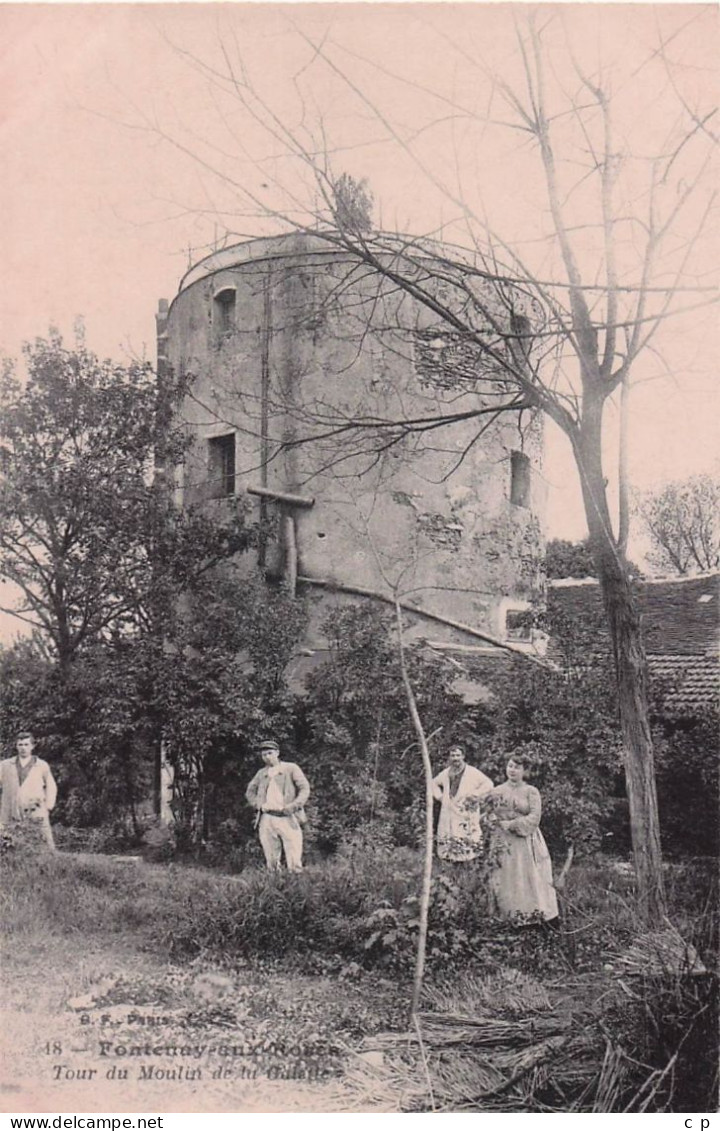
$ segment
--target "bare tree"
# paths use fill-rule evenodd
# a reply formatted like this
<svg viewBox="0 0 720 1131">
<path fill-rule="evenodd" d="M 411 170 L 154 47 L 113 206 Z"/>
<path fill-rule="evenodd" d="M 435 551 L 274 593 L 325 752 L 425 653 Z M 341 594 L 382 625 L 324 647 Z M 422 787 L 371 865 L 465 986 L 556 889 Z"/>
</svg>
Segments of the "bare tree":
<svg viewBox="0 0 720 1131">
<path fill-rule="evenodd" d="M 717 478 L 707 474 L 700 474 L 683 481 L 671 482 L 660 490 L 638 493 L 635 498 L 635 511 L 650 537 L 652 548 L 648 556 L 650 563 L 660 571 L 684 575 L 713 570 L 720 568 L 720 483 Z"/>
<path fill-rule="evenodd" d="M 411 1008 L 411 1015 L 416 1016 L 420 1005 L 426 956 L 426 951 L 433 859 L 433 794 L 432 790 L 433 772 L 429 749 L 429 742 L 423 726 L 406 663 L 403 636 L 402 610 L 399 601 L 395 602 L 398 642 L 398 653 L 402 679 L 410 715 L 422 756 L 425 790 L 425 812 L 424 861 L 419 913 L 419 929 Z"/>
<path fill-rule="evenodd" d="M 200 163 L 235 203 L 235 216 L 262 216 L 316 237 L 350 257 L 349 274 L 363 272 L 379 280 L 377 292 L 409 295 L 473 362 L 457 368 L 462 403 L 439 399 L 435 414 L 410 418 L 400 410 L 370 414 L 331 404 L 293 406 L 298 426 L 285 446 L 343 438 L 344 454 L 327 457 L 340 462 L 364 452 L 371 462 L 408 437 L 425 439 L 471 418 L 478 426 L 472 444 L 499 414 L 544 414 L 568 437 L 579 476 L 591 548 L 613 643 L 640 907 L 647 920 L 660 922 L 665 912 L 652 740 L 648 720 L 645 653 L 625 556 L 628 526 L 627 458 L 629 393 L 640 359 L 660 358 L 664 324 L 707 306 L 717 296 L 696 260 L 715 201 L 714 188 L 706 189 L 714 138 L 707 125 L 714 111 L 700 105 L 698 89 L 684 91 L 673 54 L 685 24 L 668 36 L 661 29 L 624 82 L 614 83 L 612 68 L 589 60 L 586 25 L 577 31 L 573 15 L 537 8 L 515 26 L 513 64 L 492 71 L 468 43 L 451 43 L 455 64 L 482 93 L 475 102 L 394 71 L 389 78 L 416 91 L 424 121 L 401 125 L 361 72 L 374 64 L 327 38 L 297 34 L 307 47 L 307 61 L 294 78 L 299 110 L 297 121 L 285 120 L 254 82 L 232 35 L 222 38 L 218 63 L 183 54 L 207 80 L 219 100 L 228 99 L 235 116 L 222 118 L 234 145 L 242 146 L 242 173 L 226 160 L 231 145 L 204 146 L 199 138 L 172 136 L 151 120 L 144 125 Z M 454 214 L 454 229 L 471 249 L 466 254 L 433 241 L 370 230 L 366 222 L 369 198 L 361 183 L 336 172 L 340 143 L 321 114 L 312 119 L 310 86 L 317 75 L 357 106 L 357 114 L 376 128 L 382 141 Z M 544 195 L 535 242 L 539 256 L 506 234 L 489 218 L 475 177 L 490 130 L 517 138 L 516 177 L 533 164 Z M 673 79 L 669 96 L 675 114 L 654 119 L 646 141 L 630 128 L 639 92 L 654 67 Z M 619 492 L 613 500 L 608 487 L 606 419 L 610 405 L 620 414 Z M 236 128 L 238 116 L 272 142 L 272 157 L 250 154 Z M 447 164 L 432 163 L 418 138 L 446 127 Z M 274 194 L 272 208 L 248 174 L 253 167 Z"/>
</svg>

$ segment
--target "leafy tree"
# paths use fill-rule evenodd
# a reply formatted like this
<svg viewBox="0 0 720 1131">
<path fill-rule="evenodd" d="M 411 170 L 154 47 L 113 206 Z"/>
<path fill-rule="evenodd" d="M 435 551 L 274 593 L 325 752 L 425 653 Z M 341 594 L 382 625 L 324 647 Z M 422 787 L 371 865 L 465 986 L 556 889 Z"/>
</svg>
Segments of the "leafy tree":
<svg viewBox="0 0 720 1131">
<path fill-rule="evenodd" d="M 151 369 L 143 364 L 123 368 L 101 361 L 78 340 L 73 349 L 66 349 L 59 335 L 53 333 L 24 348 L 28 381 L 21 383 L 8 365 L 0 383 L 2 482 L 0 490 L 0 573 L 21 592 L 21 604 L 9 611 L 42 631 L 62 669 L 66 669 L 83 645 L 112 631 L 123 631 L 134 618 L 140 577 L 147 568 L 146 540 L 154 520 L 153 460 L 159 442 L 179 451 L 179 437 L 158 432 L 158 389 Z"/>
<path fill-rule="evenodd" d="M 285 740 L 292 731 L 294 700 L 285 680 L 285 670 L 297 647 L 305 621 L 303 602 L 291 599 L 283 589 L 271 589 L 260 575 L 241 573 L 237 565 L 227 563 L 203 574 L 188 594 L 177 617 L 172 635 L 164 640 L 162 657 L 152 656 L 153 679 L 149 680 L 152 710 L 160 722 L 165 756 L 173 769 L 176 817 L 185 836 L 194 843 L 207 838 L 222 819 L 233 818 L 250 827 L 244 799 L 245 786 L 257 768 L 255 752 L 258 738 L 273 736 Z"/>
<path fill-rule="evenodd" d="M 152 735 L 138 690 L 131 643 L 126 640 L 119 649 L 100 643 L 86 649 L 64 672 L 45 656 L 35 641 L 22 641 L 0 655 L 0 722 L 10 755 L 14 734 L 30 725 L 37 738 L 39 753 L 50 760 L 60 786 L 56 815 L 62 823 L 82 828 L 102 825 L 140 833 L 143 810 L 147 809 L 152 783 Z"/>
<path fill-rule="evenodd" d="M 591 854 L 603 845 L 603 835 L 613 811 L 616 787 L 622 773 L 621 742 L 615 699 L 610 692 L 612 668 L 610 655 L 592 657 L 585 652 L 581 662 L 569 662 L 573 644 L 565 638 L 566 661 L 561 672 L 529 666 L 514 659 L 509 673 L 495 689 L 499 712 L 495 742 L 495 760 L 490 765 L 490 775 L 501 781 L 508 752 L 518 746 L 532 758 L 533 768 L 529 780 L 540 789 L 543 805 L 543 829 L 552 850 L 561 853 L 571 845 L 582 854 Z"/>
<path fill-rule="evenodd" d="M 664 846 L 675 855 L 704 855 L 716 860 L 720 846 L 720 781 L 717 764 L 717 738 L 720 721 L 717 703 L 714 707 L 708 704 L 705 708 L 697 711 L 691 716 L 679 719 L 660 718 L 656 722 L 656 740 L 658 748 L 658 794 Z"/>
<path fill-rule="evenodd" d="M 595 563 L 587 540 L 577 542 L 561 539 L 553 539 L 547 542 L 546 557 L 546 572 L 548 579 L 557 579 L 594 577 L 596 574 Z"/>
<path fill-rule="evenodd" d="M 47 701 L 46 684 L 53 665 L 35 638 L 19 639 L 11 648 L 0 647 L 0 733 L 8 755 L 12 753 L 14 737 L 17 731 L 31 727 L 30 721 L 38 718 L 38 708 Z M 44 730 L 38 723 L 38 729 Z"/>
<path fill-rule="evenodd" d="M 562 539 L 552 539 L 547 543 L 546 554 L 546 574 L 549 580 L 574 578 L 581 579 L 588 577 L 596 577 L 597 573 L 589 539 L 575 542 Z M 642 571 L 628 558 L 626 564 L 629 576 L 634 579 L 642 578 Z"/>
<path fill-rule="evenodd" d="M 174 770 L 176 816 L 181 837 L 193 844 L 209 837 L 222 819 L 234 817 L 243 825 L 245 785 L 256 769 L 256 739 L 272 734 L 284 739 L 292 732 L 294 702 L 283 675 L 305 621 L 302 604 L 271 588 L 257 575 L 241 576 L 233 566 L 205 572 L 184 595 L 167 634 L 160 640 L 151 633 L 127 634 L 100 641 L 78 654 L 65 672 L 45 656 L 27 640 L 0 655 L 0 724 L 9 741 L 17 730 L 31 722 L 43 749 L 57 770 L 61 788 L 58 815 L 64 822 L 79 827 L 108 825 L 113 814 L 117 824 L 129 824 L 137 835 L 147 818 L 158 734 L 162 739 L 165 758 Z"/>
<path fill-rule="evenodd" d="M 184 393 L 186 384 L 166 375 L 161 383 L 148 365 L 119 366 L 97 359 L 78 338 L 73 349 L 66 349 L 59 335 L 52 333 L 24 348 L 28 379 L 23 384 L 7 365 L 0 381 L 0 454 L 3 462 L 0 489 L 0 574 L 20 591 L 20 607 L 6 610 L 38 629 L 64 672 L 84 647 L 113 635 L 150 629 L 153 619 L 170 617 L 175 596 L 194 576 L 225 557 L 250 545 L 255 533 L 245 525 L 242 511 L 222 523 L 195 510 L 177 511 L 163 479 L 154 475 L 156 465 L 180 461 L 187 443 L 183 430 L 168 420 Z"/>
<path fill-rule="evenodd" d="M 720 568 L 720 480 L 714 476 L 702 474 L 670 483 L 660 490 L 638 493 L 635 500 L 635 510 L 650 538 L 652 547 L 647 559 L 659 572 L 683 575 L 714 570 Z"/>
<path fill-rule="evenodd" d="M 621 738 L 612 688 L 612 661 L 609 648 L 592 653 L 587 647 L 588 624 L 577 626 L 555 614 L 551 628 L 558 652 L 559 670 L 528 664 L 519 657 L 477 667 L 477 661 L 467 657 L 464 678 L 490 686 L 492 697 L 471 706 L 453 689 L 459 671 L 419 644 L 406 646 L 408 667 L 426 733 L 442 728 L 431 744 L 437 770 L 441 769 L 448 746 L 458 741 L 465 747 L 469 762 L 477 764 L 498 782 L 503 779 L 508 751 L 519 745 L 529 748 L 536 766 L 532 779 L 542 791 L 544 808 L 543 827 L 554 852 L 565 851 L 571 843 L 577 852 L 588 854 L 600 847 L 617 803 L 616 795 L 621 776 Z M 331 655 L 307 680 L 309 696 L 301 710 L 298 734 L 299 753 L 312 778 L 318 842 L 328 852 L 350 843 L 416 845 L 421 839 L 423 780 L 419 751 L 409 718 L 389 616 L 368 607 L 336 610 L 325 624 Z M 594 636 L 604 630 L 599 620 Z"/>
<path fill-rule="evenodd" d="M 23 384 L 8 365 L 0 379 L 2 482 L 0 486 L 0 573 L 18 589 L 21 603 L 10 612 L 34 627 L 33 645 L 23 645 L 7 656 L 1 672 L 14 725 L 32 726 L 45 736 L 56 758 L 62 758 L 72 801 L 67 811 L 72 820 L 95 824 L 104 813 L 130 808 L 133 821 L 152 763 L 157 806 L 163 728 L 167 726 L 167 641 L 173 637 L 183 596 L 198 589 L 207 570 L 256 543 L 257 529 L 247 524 L 242 506 L 223 516 L 176 508 L 163 470 L 182 459 L 188 439 L 172 418 L 186 387 L 166 373 L 160 382 L 148 365 L 117 366 L 90 353 L 81 338 L 68 350 L 57 333 L 26 346 L 27 381 Z M 34 671 L 42 676 L 35 695 L 25 679 Z"/>
</svg>

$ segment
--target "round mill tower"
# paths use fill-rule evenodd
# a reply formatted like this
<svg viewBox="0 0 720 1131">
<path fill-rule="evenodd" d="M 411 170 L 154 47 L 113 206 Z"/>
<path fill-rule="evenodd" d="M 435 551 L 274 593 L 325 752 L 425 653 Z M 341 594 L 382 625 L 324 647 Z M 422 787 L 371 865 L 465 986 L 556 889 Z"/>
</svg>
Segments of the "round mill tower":
<svg viewBox="0 0 720 1131">
<path fill-rule="evenodd" d="M 443 646 L 482 646 L 485 635 L 533 649 L 537 643 L 523 613 L 542 590 L 544 487 L 541 475 L 543 448 L 542 419 L 538 413 L 493 411 L 508 399 L 477 380 L 508 348 L 496 334 L 497 325 L 532 327 L 539 314 L 515 287 L 501 295 L 479 272 L 454 274 L 455 248 L 414 244 L 414 259 L 424 287 L 445 310 L 458 309 L 470 285 L 473 312 L 487 312 L 487 334 L 496 338 L 490 354 L 426 303 L 412 297 L 387 277 L 315 235 L 296 234 L 248 241 L 210 255 L 187 273 L 171 306 L 161 302 L 158 324 L 160 361 L 195 377 L 182 411 L 195 442 L 177 483 L 182 502 L 224 507 L 237 496 L 252 500 L 257 515 L 278 513 L 277 539 L 263 548 L 261 565 L 271 574 L 284 576 L 291 588 L 308 587 L 323 597 L 313 608 L 307 644 L 321 647 L 321 624 L 330 603 L 389 600 L 395 591 L 413 614 L 415 631 Z"/>
</svg>

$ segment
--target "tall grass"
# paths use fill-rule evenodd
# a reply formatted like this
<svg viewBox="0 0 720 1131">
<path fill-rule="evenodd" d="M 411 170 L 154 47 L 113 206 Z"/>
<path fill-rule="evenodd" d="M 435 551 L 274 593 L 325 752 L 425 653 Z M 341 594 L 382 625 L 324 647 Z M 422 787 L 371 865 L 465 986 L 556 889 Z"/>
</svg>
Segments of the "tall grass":
<svg viewBox="0 0 720 1131">
<path fill-rule="evenodd" d="M 457 979 L 495 977 L 502 971 L 524 972 L 545 985 L 555 1010 L 572 1017 L 572 1056 L 533 1071 L 531 1088 L 524 1077 L 525 1111 L 558 1106 L 557 1082 L 568 1088 L 577 1075 L 576 1110 L 660 1111 L 712 1110 L 716 1099 L 717 959 L 717 902 L 712 868 L 696 864 L 669 869 L 668 887 L 673 921 L 708 969 L 703 975 L 653 957 L 654 937 L 643 933 L 635 915 L 633 878 L 606 861 L 575 868 L 562 895 L 563 925 L 559 932 L 532 926 L 518 930 L 490 918 L 483 868 L 442 870 L 434 881 L 428 940 L 430 984 L 456 986 Z M 239 876 L 224 876 L 213 870 L 55 856 L 10 855 L 4 861 L 0 898 L 0 918 L 10 939 L 82 939 L 85 945 L 112 946 L 113 941 L 181 960 L 199 957 L 215 962 L 274 957 L 296 964 L 324 962 L 323 970 L 377 968 L 409 981 L 417 936 L 417 902 L 421 865 L 417 854 L 363 850 L 307 869 L 302 875 L 273 874 L 249 868 Z M 622 956 L 640 954 L 633 967 L 622 966 Z M 502 1103 L 512 1110 L 513 1092 L 502 1092 Z M 425 1003 L 433 1009 L 432 990 Z"/>
<path fill-rule="evenodd" d="M 118 935 L 143 947 L 157 947 L 180 958 L 206 954 L 216 958 L 321 954 L 404 972 L 412 962 L 417 934 L 417 899 L 422 861 L 409 850 L 394 852 L 366 850 L 309 867 L 299 876 L 248 869 L 238 876 L 226 876 L 212 870 L 120 862 L 111 858 L 83 861 L 72 857 L 9 855 L 4 864 L 0 905 L 6 930 L 16 934 L 38 931 L 69 935 Z M 433 884 L 428 950 L 431 964 L 441 965 L 449 960 L 489 967 L 504 963 L 549 975 L 600 968 L 638 932 L 632 882 L 605 863 L 576 869 L 562 897 L 563 931 L 517 931 L 493 920 L 487 908 L 487 877 L 481 868 L 460 868 L 437 875 Z M 706 870 L 687 868 L 673 875 L 669 886 L 673 918 L 709 966 L 714 966 L 717 944 L 716 902 Z"/>
<path fill-rule="evenodd" d="M 391 858 L 369 854 L 362 867 L 353 859 L 310 868 L 300 875 L 249 870 L 238 877 L 223 876 L 211 870 L 127 864 L 111 859 L 82 861 L 59 854 L 55 856 L 7 856 L 4 862 L 0 909 L 6 932 L 93 936 L 120 935 L 146 946 L 157 946 L 181 957 L 208 953 L 216 957 L 253 954 L 280 955 L 319 950 L 328 953 L 348 954 L 356 949 L 358 924 L 377 906 L 398 907 L 415 890 L 417 869 L 404 858 L 400 869 Z"/>
</svg>

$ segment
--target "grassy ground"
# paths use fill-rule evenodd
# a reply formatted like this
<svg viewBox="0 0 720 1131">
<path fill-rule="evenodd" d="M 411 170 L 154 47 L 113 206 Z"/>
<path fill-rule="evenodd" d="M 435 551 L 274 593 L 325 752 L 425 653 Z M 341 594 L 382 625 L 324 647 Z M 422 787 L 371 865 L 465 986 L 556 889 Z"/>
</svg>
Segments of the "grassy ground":
<svg viewBox="0 0 720 1131">
<path fill-rule="evenodd" d="M 631 876 L 607 862 L 572 870 L 563 900 L 564 930 L 512 929 L 487 917 L 481 873 L 441 873 L 435 882 L 426 1001 L 428 1034 L 473 1006 L 474 1027 L 449 1057 L 442 1033 L 434 1062 L 435 1095 L 427 1096 L 426 1078 L 402 1079 L 420 1064 L 404 1050 L 399 1078 L 392 1034 L 405 1032 L 414 943 L 418 861 L 413 854 L 372 854 L 311 867 L 301 876 L 270 877 L 252 870 L 235 878 L 200 869 L 59 854 L 55 857 L 10 856 L 3 867 L 4 1010 L 11 1036 L 4 1106 L 12 1110 L 396 1110 L 405 1106 L 516 1110 L 623 1110 L 705 1110 L 713 1088 L 712 1065 L 701 1046 L 714 1031 L 715 977 L 693 974 L 663 959 L 658 941 L 639 946 Z M 714 902 L 707 868 L 686 866 L 669 872 L 673 922 L 707 967 L 715 968 Z M 502 1062 L 477 1061 L 478 1019 L 487 1027 L 503 1025 L 509 1051 Z M 523 1043 L 530 1015 L 550 1035 L 548 1048 Z M 552 1074 L 529 1060 L 541 1053 L 554 1056 Z M 522 1079 L 511 1083 L 517 1057 L 524 1057 Z"/>
</svg>

